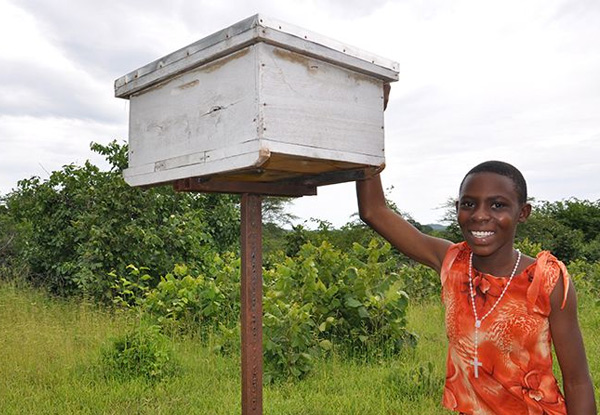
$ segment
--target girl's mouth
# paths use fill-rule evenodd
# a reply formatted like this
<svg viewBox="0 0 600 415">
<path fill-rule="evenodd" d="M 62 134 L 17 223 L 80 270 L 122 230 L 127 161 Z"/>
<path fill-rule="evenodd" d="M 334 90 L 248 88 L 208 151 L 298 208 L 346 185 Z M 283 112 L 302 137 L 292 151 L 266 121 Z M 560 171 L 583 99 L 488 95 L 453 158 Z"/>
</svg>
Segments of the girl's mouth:
<svg viewBox="0 0 600 415">
<path fill-rule="evenodd" d="M 494 235 L 495 232 L 491 231 L 470 231 L 471 234 L 476 238 L 481 239 L 489 237 L 493 235 Z"/>
</svg>

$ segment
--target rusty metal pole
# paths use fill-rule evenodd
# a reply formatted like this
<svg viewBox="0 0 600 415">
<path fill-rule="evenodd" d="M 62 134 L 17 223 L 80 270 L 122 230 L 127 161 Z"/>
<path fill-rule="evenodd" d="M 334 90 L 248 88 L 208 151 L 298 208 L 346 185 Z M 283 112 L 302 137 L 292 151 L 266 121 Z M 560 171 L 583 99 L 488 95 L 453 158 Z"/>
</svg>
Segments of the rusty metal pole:
<svg viewBox="0 0 600 415">
<path fill-rule="evenodd" d="M 241 334 L 242 354 L 241 358 L 242 370 L 242 415 L 255 415 L 262 414 L 262 388 L 263 368 L 262 345 L 262 228 L 261 195 L 243 193 L 241 200 Z"/>
</svg>

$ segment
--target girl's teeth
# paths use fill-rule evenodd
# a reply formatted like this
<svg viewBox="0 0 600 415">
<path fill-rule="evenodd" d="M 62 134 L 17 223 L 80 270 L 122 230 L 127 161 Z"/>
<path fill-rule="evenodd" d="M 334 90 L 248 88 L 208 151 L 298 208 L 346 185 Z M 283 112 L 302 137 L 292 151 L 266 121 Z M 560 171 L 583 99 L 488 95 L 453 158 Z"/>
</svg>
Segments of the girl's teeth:
<svg viewBox="0 0 600 415">
<path fill-rule="evenodd" d="M 495 232 L 487 231 L 471 231 L 472 235 L 476 237 L 477 238 L 483 238 L 491 236 Z"/>
</svg>

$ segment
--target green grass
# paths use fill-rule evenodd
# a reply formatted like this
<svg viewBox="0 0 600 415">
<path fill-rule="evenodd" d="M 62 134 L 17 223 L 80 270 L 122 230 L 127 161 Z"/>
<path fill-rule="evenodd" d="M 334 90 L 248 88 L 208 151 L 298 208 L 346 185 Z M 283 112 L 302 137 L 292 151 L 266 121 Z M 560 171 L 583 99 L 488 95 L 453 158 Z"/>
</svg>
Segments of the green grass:
<svg viewBox="0 0 600 415">
<path fill-rule="evenodd" d="M 600 303 L 599 299 L 595 298 L 588 294 L 578 292 L 578 315 L 580 325 L 584 339 L 590 372 L 594 383 L 597 408 L 600 410 Z"/>
<path fill-rule="evenodd" d="M 171 339 L 182 371 L 177 375 L 155 384 L 138 378 L 126 381 L 107 378 L 100 367 L 100 351 L 110 343 L 111 338 L 125 332 L 135 325 L 135 316 L 109 314 L 91 305 L 51 299 L 38 291 L 0 282 L 0 414 L 240 414 L 240 380 L 239 357 L 224 357 L 211 352 L 211 348 L 191 339 Z M 359 414 L 445 414 L 440 404 L 445 365 L 445 339 L 442 308 L 436 301 L 411 307 L 409 313 L 410 329 L 420 335 L 417 348 L 395 359 L 366 362 L 343 360 L 336 356 L 317 364 L 313 373 L 304 380 L 268 386 L 264 390 L 264 413 L 280 415 L 293 414 L 314 415 Z M 580 294 L 580 317 L 592 373 L 596 378 L 597 398 L 600 391 L 600 305 Z"/>
</svg>

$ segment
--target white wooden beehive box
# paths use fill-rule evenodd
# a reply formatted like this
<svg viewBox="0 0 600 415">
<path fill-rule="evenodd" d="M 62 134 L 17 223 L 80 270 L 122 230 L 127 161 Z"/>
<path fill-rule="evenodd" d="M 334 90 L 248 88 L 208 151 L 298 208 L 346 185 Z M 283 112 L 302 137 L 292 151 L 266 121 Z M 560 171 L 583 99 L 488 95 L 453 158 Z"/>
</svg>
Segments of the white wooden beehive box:
<svg viewBox="0 0 600 415">
<path fill-rule="evenodd" d="M 383 84 L 398 80 L 398 64 L 265 16 L 255 15 L 115 80 L 115 96 L 130 100 L 129 151 L 129 168 L 124 171 L 125 180 L 132 186 L 146 186 L 173 182 L 180 179 L 206 177 L 232 181 L 283 182 L 336 172 L 381 169 L 384 164 Z M 328 182 L 349 180 L 345 175 L 329 175 Z"/>
</svg>

